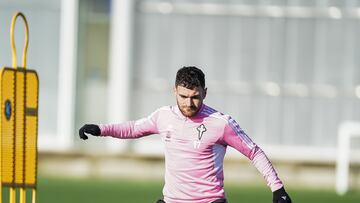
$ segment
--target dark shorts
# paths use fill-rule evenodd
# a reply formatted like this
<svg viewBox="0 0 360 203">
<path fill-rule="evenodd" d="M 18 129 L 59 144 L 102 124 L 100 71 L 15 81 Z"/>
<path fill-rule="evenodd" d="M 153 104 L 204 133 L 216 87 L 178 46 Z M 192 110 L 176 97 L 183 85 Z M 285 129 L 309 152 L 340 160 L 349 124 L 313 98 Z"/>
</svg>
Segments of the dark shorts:
<svg viewBox="0 0 360 203">
<path fill-rule="evenodd" d="M 228 203 L 226 199 L 220 199 L 216 200 L 210 203 Z M 166 203 L 166 202 L 162 200 L 159 200 L 155 203 Z"/>
</svg>

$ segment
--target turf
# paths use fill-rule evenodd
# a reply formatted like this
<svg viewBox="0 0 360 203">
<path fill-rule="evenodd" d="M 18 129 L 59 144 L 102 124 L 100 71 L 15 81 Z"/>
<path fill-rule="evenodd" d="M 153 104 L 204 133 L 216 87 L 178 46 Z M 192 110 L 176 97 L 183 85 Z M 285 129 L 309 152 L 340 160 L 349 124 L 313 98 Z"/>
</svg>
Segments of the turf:
<svg viewBox="0 0 360 203">
<path fill-rule="evenodd" d="M 62 203 L 66 202 L 71 203 L 123 203 L 150 203 L 155 202 L 161 196 L 162 182 L 158 181 L 125 180 L 121 179 L 108 180 L 98 179 L 80 179 L 40 177 L 38 181 L 38 203 Z M 335 192 L 331 190 L 319 190 L 287 187 L 288 193 L 290 193 L 294 203 L 360 203 L 360 195 L 359 191 L 353 191 L 342 197 L 337 196 Z M 272 197 L 271 193 L 265 185 L 248 185 L 244 186 L 232 185 L 227 185 L 226 188 L 229 202 L 234 203 L 270 203 Z"/>
</svg>

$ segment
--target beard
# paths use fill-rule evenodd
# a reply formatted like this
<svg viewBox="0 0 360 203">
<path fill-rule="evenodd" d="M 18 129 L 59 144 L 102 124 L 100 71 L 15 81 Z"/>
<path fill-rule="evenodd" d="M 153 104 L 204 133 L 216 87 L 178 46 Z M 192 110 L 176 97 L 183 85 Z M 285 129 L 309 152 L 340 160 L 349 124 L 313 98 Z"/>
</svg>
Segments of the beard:
<svg viewBox="0 0 360 203">
<path fill-rule="evenodd" d="M 201 107 L 192 106 L 188 107 L 190 106 L 183 106 L 178 103 L 179 110 L 180 110 L 182 114 L 186 117 L 192 117 L 196 115 L 200 108 Z"/>
</svg>

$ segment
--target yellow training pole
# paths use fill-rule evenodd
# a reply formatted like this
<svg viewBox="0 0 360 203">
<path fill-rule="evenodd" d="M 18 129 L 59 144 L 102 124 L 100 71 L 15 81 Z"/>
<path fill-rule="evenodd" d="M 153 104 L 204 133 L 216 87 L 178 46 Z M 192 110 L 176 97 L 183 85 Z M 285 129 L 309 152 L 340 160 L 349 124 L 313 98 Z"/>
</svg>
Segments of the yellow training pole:
<svg viewBox="0 0 360 203">
<path fill-rule="evenodd" d="M 17 57 L 15 44 L 14 35 L 14 29 L 16 20 L 19 16 L 23 19 L 24 23 L 25 31 L 25 45 L 23 49 L 22 66 L 22 68 L 26 69 L 26 60 L 28 44 L 29 34 L 28 24 L 27 21 L 25 17 L 21 12 L 17 12 L 13 17 L 12 19 L 10 33 L 12 52 L 12 66 L 17 69 Z M 25 203 L 26 201 L 26 190 L 24 186 L 20 186 L 20 203 Z M 13 199 L 10 199 L 10 203 L 16 203 L 16 198 L 15 200 L 16 195 L 15 188 L 11 186 L 10 191 L 12 197 L 13 195 Z M 24 160 L 26 151 L 25 148 L 25 136 L 24 134 L 22 154 L 19 156 L 23 156 L 21 160 Z M 24 176 L 25 171 L 23 167 L 22 174 L 22 182 L 24 183 Z M 25 113 L 22 115 L 24 116 L 23 121 L 25 121 Z M 23 126 L 24 128 L 25 130 L 25 126 Z"/>
<path fill-rule="evenodd" d="M 25 203 L 26 201 L 26 192 L 25 188 L 21 187 L 20 188 L 20 203 Z"/>
<path fill-rule="evenodd" d="M 0 203 L 2 203 L 2 134 L 0 131 Z M 4 70 L 0 70 L 0 75 L 2 75 L 3 71 Z M 0 114 L 0 126 L 1 124 L 1 119 L 2 119 Z M 0 98 L 0 102 L 2 101 L 1 98 Z M 1 91 L 0 93 L 0 97 L 1 97 Z M 2 130 L 1 127 L 0 130 Z"/>
<path fill-rule="evenodd" d="M 2 138 L 0 135 L 0 203 L 2 203 L 2 178 L 1 180 L 2 175 L 2 171 L 1 162 L 2 162 L 1 155 L 2 154 L 1 147 L 1 138 Z"/>
<path fill-rule="evenodd" d="M 12 67 L 17 68 L 17 57 L 15 44 L 14 37 L 14 28 L 16 20 L 18 16 L 22 17 L 23 21 L 24 21 L 25 33 L 25 45 L 23 49 L 22 67 L 25 68 L 26 68 L 27 50 L 28 46 L 29 32 L 28 25 L 27 21 L 25 17 L 21 12 L 17 12 L 13 17 L 12 20 L 10 32 L 11 43 L 12 51 Z"/>
<path fill-rule="evenodd" d="M 32 203 L 36 203 L 36 191 L 37 191 L 34 187 L 32 190 Z"/>
<path fill-rule="evenodd" d="M 2 203 L 2 137 L 0 132 L 0 203 Z"/>
<path fill-rule="evenodd" d="M 16 192 L 15 187 L 11 186 L 13 187 L 10 187 L 10 198 L 9 196 L 10 203 L 15 203 L 16 201 Z"/>
</svg>

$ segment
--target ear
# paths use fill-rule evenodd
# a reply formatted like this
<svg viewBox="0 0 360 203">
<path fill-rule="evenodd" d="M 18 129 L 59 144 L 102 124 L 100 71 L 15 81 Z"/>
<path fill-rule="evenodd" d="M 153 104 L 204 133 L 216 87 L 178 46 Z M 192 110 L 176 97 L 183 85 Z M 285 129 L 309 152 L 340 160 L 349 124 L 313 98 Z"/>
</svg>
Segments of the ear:
<svg viewBox="0 0 360 203">
<path fill-rule="evenodd" d="M 207 93 L 207 88 L 204 88 L 204 92 L 203 90 L 204 94 L 203 100 L 204 98 L 205 100 Z"/>
</svg>

